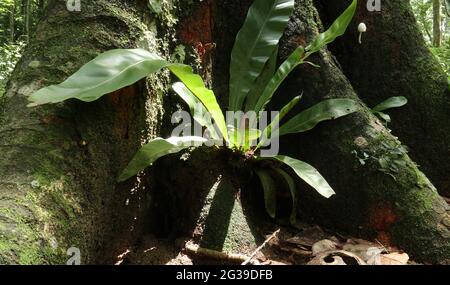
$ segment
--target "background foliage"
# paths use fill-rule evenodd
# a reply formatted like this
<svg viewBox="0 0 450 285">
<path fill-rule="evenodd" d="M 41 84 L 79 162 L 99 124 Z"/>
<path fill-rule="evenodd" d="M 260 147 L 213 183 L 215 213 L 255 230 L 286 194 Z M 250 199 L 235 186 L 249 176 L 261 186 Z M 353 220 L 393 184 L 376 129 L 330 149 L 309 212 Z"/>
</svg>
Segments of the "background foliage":
<svg viewBox="0 0 450 285">
<path fill-rule="evenodd" d="M 417 21 L 426 41 L 433 53 L 437 56 L 447 73 L 450 75 L 450 12 L 448 7 L 447 9 L 446 1 L 442 1 L 442 12 L 441 10 L 442 18 L 441 24 L 442 38 L 442 47 L 432 47 L 433 31 L 433 5 L 432 0 L 411 0 L 411 4 L 417 19 Z"/>
<path fill-rule="evenodd" d="M 4 92 L 5 86 L 9 76 L 13 70 L 16 63 L 21 56 L 22 51 L 24 46 L 25 46 L 25 42 L 17 41 L 19 42 L 4 44 L 0 49 L 0 60 L 1 58 L 0 65 L 0 98 Z"/>
<path fill-rule="evenodd" d="M 4 92 L 5 84 L 16 63 L 20 57 L 23 49 L 27 42 L 30 35 L 32 35 L 37 23 L 44 13 L 45 8 L 49 1 L 43 0 L 0 0 L 0 97 Z"/>
</svg>

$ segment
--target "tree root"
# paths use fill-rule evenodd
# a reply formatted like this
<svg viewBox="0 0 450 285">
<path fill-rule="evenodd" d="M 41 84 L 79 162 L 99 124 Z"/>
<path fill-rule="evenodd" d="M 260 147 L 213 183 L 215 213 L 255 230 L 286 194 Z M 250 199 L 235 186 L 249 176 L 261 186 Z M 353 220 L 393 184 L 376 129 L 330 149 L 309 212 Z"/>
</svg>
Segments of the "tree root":
<svg viewBox="0 0 450 285">
<path fill-rule="evenodd" d="M 232 253 L 222 252 L 201 247 L 195 244 L 189 242 L 184 245 L 187 254 L 192 254 L 194 255 L 226 262 L 238 263 L 241 264 L 245 262 L 249 263 L 252 265 L 261 265 L 257 260 L 252 260 L 252 257 L 247 255 Z"/>
<path fill-rule="evenodd" d="M 260 250 L 262 250 L 267 243 L 271 240 L 276 237 L 276 236 L 280 231 L 280 229 L 278 229 L 278 230 L 271 234 L 256 250 L 250 255 L 248 259 L 243 262 L 242 265 L 247 265 L 256 255 Z"/>
</svg>

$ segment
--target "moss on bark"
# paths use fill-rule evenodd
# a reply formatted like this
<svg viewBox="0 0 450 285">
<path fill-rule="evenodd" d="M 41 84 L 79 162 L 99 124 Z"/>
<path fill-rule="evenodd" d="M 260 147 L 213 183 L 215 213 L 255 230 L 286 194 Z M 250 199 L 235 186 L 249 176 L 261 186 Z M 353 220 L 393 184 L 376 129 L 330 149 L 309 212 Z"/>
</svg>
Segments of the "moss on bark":
<svg viewBox="0 0 450 285">
<path fill-rule="evenodd" d="M 229 153 L 222 150 L 202 148 L 164 158 L 156 162 L 153 168 L 151 177 L 156 181 L 155 185 L 156 189 L 152 194 L 153 208 L 151 217 L 151 228 L 153 232 L 161 236 L 174 238 L 190 236 L 203 247 L 220 251 L 239 253 L 249 253 L 256 248 L 261 239 L 261 234 L 258 230 L 258 226 L 264 221 L 265 213 L 261 210 L 263 205 L 262 190 L 249 184 L 249 173 L 242 171 L 238 174 L 234 173 L 229 161 Z M 249 202 L 256 197 L 259 198 L 258 203 Z"/>
<path fill-rule="evenodd" d="M 227 252 L 248 254 L 254 251 L 257 247 L 262 235 L 255 230 L 255 215 L 252 215 L 248 209 L 250 205 L 244 203 L 239 191 L 241 188 L 236 189 L 231 181 L 226 177 L 221 177 L 208 194 L 205 200 L 206 202 L 203 208 L 198 221 L 197 229 L 201 234 L 201 239 L 200 243 L 201 247 Z M 260 190 L 255 188 L 254 190 Z"/>
</svg>

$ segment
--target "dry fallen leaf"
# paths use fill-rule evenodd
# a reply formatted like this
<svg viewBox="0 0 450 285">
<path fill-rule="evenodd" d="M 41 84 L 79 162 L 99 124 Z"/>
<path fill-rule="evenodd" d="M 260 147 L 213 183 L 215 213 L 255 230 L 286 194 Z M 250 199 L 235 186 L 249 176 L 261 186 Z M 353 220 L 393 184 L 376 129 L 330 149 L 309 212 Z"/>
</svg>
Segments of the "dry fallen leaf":
<svg viewBox="0 0 450 285">
<path fill-rule="evenodd" d="M 335 250 L 333 251 L 321 252 L 310 261 L 306 265 L 366 265 L 364 261 L 360 258 L 352 253 L 341 250 Z"/>
<path fill-rule="evenodd" d="M 325 258 L 315 259 L 311 260 L 307 265 L 347 265 L 342 258 L 343 257 L 337 256 L 332 256 Z"/>
<path fill-rule="evenodd" d="M 409 259 L 409 258 L 408 254 L 404 253 L 401 253 L 395 252 L 393 253 L 385 254 L 381 254 L 380 257 L 380 261 L 381 265 L 405 265 L 408 263 Z"/>
<path fill-rule="evenodd" d="M 299 234 L 286 240 L 287 243 L 294 244 L 300 246 L 312 247 L 314 243 L 315 243 L 326 238 L 328 238 L 327 237 L 323 230 L 318 226 L 311 226 L 307 227 L 305 226 Z"/>
<path fill-rule="evenodd" d="M 316 255 L 320 253 L 334 250 L 337 248 L 337 244 L 331 240 L 325 239 L 315 243 L 312 247 L 312 254 L 315 255 Z"/>
<path fill-rule="evenodd" d="M 359 239 L 349 239 L 343 247 L 343 250 L 351 252 L 357 255 L 369 264 L 373 264 L 375 256 L 377 256 L 384 252 L 384 248 L 378 244 L 365 240 Z"/>
</svg>

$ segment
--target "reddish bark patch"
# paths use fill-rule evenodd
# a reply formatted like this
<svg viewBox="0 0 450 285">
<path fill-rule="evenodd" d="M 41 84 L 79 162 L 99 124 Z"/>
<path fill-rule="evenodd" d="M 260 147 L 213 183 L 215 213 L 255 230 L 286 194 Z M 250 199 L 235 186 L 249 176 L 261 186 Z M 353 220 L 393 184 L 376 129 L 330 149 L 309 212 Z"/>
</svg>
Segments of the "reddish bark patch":
<svg viewBox="0 0 450 285">
<path fill-rule="evenodd" d="M 62 128 L 69 129 L 73 128 L 73 125 L 67 120 L 61 117 L 53 115 L 47 115 L 49 116 L 44 116 L 40 118 L 40 120 L 43 124 L 48 125 L 54 126 L 58 128 Z M 47 141 L 47 142 L 52 144 L 65 150 L 67 150 L 71 147 L 71 143 L 68 141 L 64 139 L 54 139 L 52 136 L 50 140 L 50 137 Z M 80 142 L 77 143 L 80 144 Z"/>
<path fill-rule="evenodd" d="M 390 233 L 386 232 L 378 232 L 376 239 L 378 241 L 382 244 L 385 245 L 390 245 L 392 244 L 391 237 Z"/>
<path fill-rule="evenodd" d="M 136 84 L 131 86 L 127 87 L 114 92 L 107 98 L 109 102 L 115 109 L 116 114 L 115 118 L 114 129 L 117 135 L 122 138 L 128 138 L 128 129 L 130 118 L 129 119 L 131 109 L 131 105 L 135 96 L 138 92 Z"/>
<path fill-rule="evenodd" d="M 213 32 L 214 24 L 213 20 L 212 13 L 211 1 L 204 1 L 190 16 L 186 18 L 180 23 L 178 33 L 178 37 L 183 44 L 189 45 L 195 48 L 199 55 L 202 62 L 205 55 L 209 53 L 215 46 L 213 42 Z"/>
<path fill-rule="evenodd" d="M 39 120 L 45 124 L 50 125 L 64 125 L 66 122 L 61 118 L 57 116 L 51 115 L 43 117 Z"/>
<path fill-rule="evenodd" d="M 374 207 L 370 211 L 370 227 L 375 230 L 378 234 L 377 239 L 384 244 L 391 245 L 391 237 L 389 232 L 392 225 L 394 225 L 398 219 L 398 217 L 393 207 L 386 203 L 380 203 Z"/>
<path fill-rule="evenodd" d="M 298 45 L 296 46 L 301 46 L 306 47 L 308 43 L 307 40 L 306 35 L 297 35 L 299 36 L 292 37 L 292 41 L 296 43 Z"/>
</svg>

